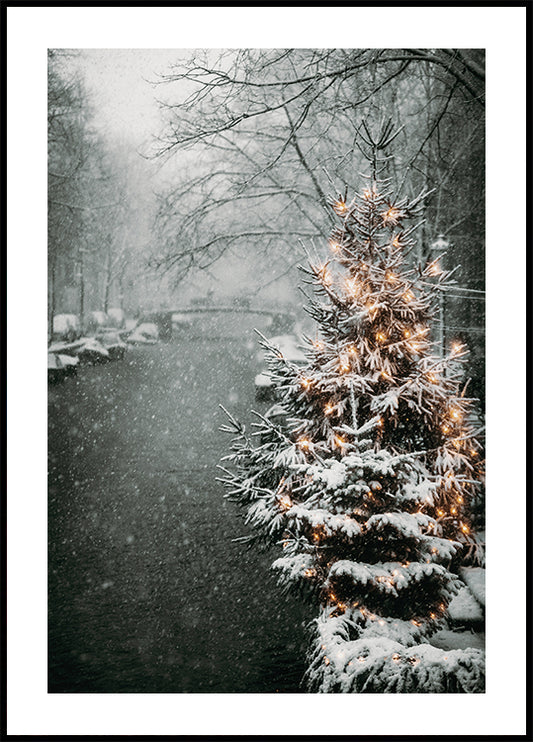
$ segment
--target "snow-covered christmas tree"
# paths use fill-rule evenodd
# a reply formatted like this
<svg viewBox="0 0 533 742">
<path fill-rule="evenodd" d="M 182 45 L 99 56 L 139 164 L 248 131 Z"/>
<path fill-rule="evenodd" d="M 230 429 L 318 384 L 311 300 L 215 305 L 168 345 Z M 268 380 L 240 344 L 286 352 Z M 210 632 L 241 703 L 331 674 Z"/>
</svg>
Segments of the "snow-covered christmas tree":
<svg viewBox="0 0 533 742">
<path fill-rule="evenodd" d="M 223 462 L 228 496 L 241 504 L 258 540 L 279 544 L 281 555 L 273 564 L 282 585 L 302 589 L 318 606 L 307 676 L 308 690 L 322 692 L 482 692 L 484 688 L 484 653 L 478 649 L 445 651 L 429 645 L 426 640 L 445 622 L 447 607 L 457 588 L 455 571 L 465 547 L 472 542 L 470 506 L 481 483 L 481 447 L 470 422 L 474 401 L 465 397 L 461 369 L 467 350 L 456 342 L 446 356 L 435 352 L 430 333 L 440 293 L 450 284 L 450 274 L 442 270 L 437 259 L 424 266 L 410 266 L 408 258 L 424 196 L 411 201 L 394 197 L 389 180 L 381 177 L 381 154 L 394 138 L 389 126 L 374 140 L 367 130 L 367 143 L 372 146 L 371 171 L 361 192 L 349 200 L 347 193 L 331 201 L 339 222 L 330 236 L 327 259 L 306 269 L 307 281 L 315 287 L 307 309 L 317 324 L 317 337 L 304 339 L 307 362 L 305 368 L 287 361 L 276 348 L 269 347 L 271 373 L 284 414 L 281 424 L 261 415 L 251 435 L 232 416 L 224 429 L 235 435 L 231 453 Z"/>
</svg>

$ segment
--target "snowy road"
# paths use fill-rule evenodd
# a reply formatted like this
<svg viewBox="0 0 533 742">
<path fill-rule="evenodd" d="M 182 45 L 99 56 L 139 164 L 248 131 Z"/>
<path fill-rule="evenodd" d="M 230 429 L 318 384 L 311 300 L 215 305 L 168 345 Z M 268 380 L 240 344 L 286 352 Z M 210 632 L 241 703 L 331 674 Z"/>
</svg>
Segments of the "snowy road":
<svg viewBox="0 0 533 742">
<path fill-rule="evenodd" d="M 247 331 L 248 349 L 244 339 L 179 341 L 131 349 L 125 361 L 80 369 L 79 376 L 49 390 L 49 692 L 240 692 L 299 692 L 298 681 L 303 670 L 304 622 L 312 614 L 280 595 L 269 569 L 271 557 L 250 551 L 230 540 L 247 532 L 234 505 L 223 499 L 223 486 L 214 481 L 218 459 L 227 452 L 229 440 L 217 431 L 223 420 L 219 402 L 247 421 L 254 402 L 253 377 L 257 370 L 252 335 Z"/>
</svg>

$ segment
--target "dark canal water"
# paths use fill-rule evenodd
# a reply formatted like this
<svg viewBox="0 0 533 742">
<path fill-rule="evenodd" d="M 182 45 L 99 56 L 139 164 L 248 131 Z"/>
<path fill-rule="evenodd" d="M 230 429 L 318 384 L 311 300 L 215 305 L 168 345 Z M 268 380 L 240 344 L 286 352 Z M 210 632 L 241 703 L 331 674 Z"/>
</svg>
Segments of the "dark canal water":
<svg viewBox="0 0 533 742">
<path fill-rule="evenodd" d="M 57 693 L 249 693 L 302 692 L 300 680 L 304 670 L 305 626 L 312 613 L 296 599 L 282 597 L 269 568 L 275 554 L 250 551 L 231 540 L 248 533 L 235 506 L 223 499 L 223 486 L 215 480 L 219 458 L 228 451 L 229 439 L 217 430 L 224 421 L 219 402 L 245 421 L 251 421 L 250 408 L 265 409 L 254 401 L 253 377 L 257 370 L 257 339 L 250 329 L 255 320 L 240 321 L 208 320 L 186 335 L 153 346 L 133 347 L 123 361 L 79 369 L 78 377 L 49 388 L 49 691 Z"/>
</svg>

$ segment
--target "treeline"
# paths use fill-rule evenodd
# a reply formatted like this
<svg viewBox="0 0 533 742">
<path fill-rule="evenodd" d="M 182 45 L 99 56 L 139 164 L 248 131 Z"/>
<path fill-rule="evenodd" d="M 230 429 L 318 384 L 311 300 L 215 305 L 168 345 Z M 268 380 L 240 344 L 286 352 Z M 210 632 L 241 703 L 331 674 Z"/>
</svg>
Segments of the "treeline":
<svg viewBox="0 0 533 742">
<path fill-rule="evenodd" d="M 108 141 L 92 124 L 92 107 L 77 60 L 76 52 L 50 49 L 48 59 L 48 248 L 49 328 L 51 333 L 53 316 L 59 313 L 71 313 L 80 316 L 82 322 L 91 310 L 107 311 L 111 307 L 129 308 L 128 303 L 135 302 L 134 287 L 146 269 L 141 251 L 144 247 L 138 238 L 143 214 L 135 172 L 137 155 L 118 143 Z"/>
</svg>

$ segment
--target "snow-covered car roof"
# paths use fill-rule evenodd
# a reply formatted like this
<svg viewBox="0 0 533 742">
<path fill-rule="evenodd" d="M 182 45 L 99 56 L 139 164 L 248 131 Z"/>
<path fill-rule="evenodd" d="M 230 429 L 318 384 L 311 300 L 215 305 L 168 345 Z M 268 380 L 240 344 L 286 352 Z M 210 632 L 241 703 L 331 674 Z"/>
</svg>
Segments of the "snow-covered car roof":
<svg viewBox="0 0 533 742">
<path fill-rule="evenodd" d="M 74 366 L 78 365 L 79 361 L 78 357 L 76 356 L 70 356 L 62 354 L 57 354 L 58 357 L 63 366 Z"/>
<path fill-rule="evenodd" d="M 64 367 L 61 358 L 57 354 L 53 353 L 48 353 L 48 369 L 60 369 Z"/>
<path fill-rule="evenodd" d="M 138 333 L 145 334 L 157 337 L 159 336 L 159 330 L 157 324 L 150 322 L 143 322 L 137 326 L 136 325 L 135 332 Z"/>
<path fill-rule="evenodd" d="M 82 344 L 80 348 L 80 353 L 86 350 L 95 351 L 100 353 L 105 356 L 108 356 L 109 354 L 106 348 L 94 337 L 84 337 L 79 340 Z"/>
<path fill-rule="evenodd" d="M 268 342 L 275 347 L 279 349 L 285 359 L 297 363 L 304 363 L 308 361 L 303 351 L 299 346 L 299 342 L 296 336 L 291 334 L 268 338 Z"/>
<path fill-rule="evenodd" d="M 80 325 L 80 321 L 78 316 L 73 314 L 59 314 L 54 316 L 53 321 L 53 331 L 56 333 L 67 332 L 69 329 L 78 330 Z"/>
<path fill-rule="evenodd" d="M 104 324 L 108 321 L 108 317 L 106 313 L 102 311 L 92 311 L 90 314 L 91 318 L 97 323 L 100 324 Z"/>
</svg>

